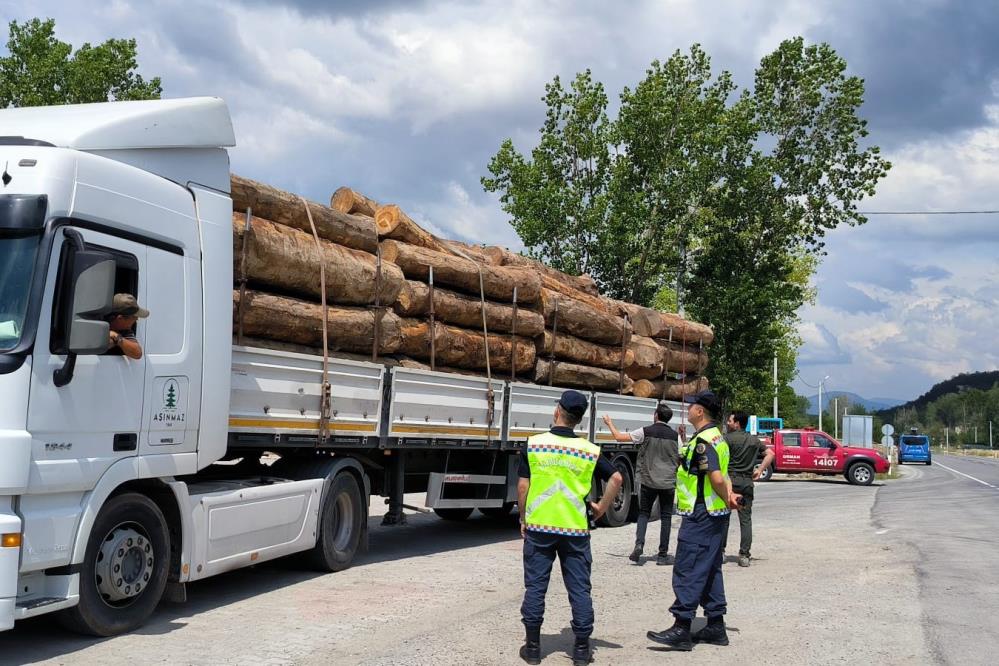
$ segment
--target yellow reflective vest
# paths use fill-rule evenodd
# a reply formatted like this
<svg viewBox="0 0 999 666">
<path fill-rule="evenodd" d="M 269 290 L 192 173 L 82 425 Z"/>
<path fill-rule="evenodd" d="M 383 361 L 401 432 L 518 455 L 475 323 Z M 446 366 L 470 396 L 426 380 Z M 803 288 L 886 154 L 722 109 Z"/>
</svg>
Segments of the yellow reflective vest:
<svg viewBox="0 0 999 666">
<path fill-rule="evenodd" d="M 531 531 L 583 537 L 589 533 L 586 498 L 590 489 L 593 475 L 601 449 L 584 438 L 576 437 L 563 437 L 549 432 L 530 437 L 527 443 L 527 456 L 530 469 L 530 484 L 524 514 L 526 528 Z"/>
<path fill-rule="evenodd" d="M 713 425 L 700 432 L 684 445 L 680 452 L 681 464 L 677 473 L 677 513 L 681 515 L 689 515 L 693 513 L 697 495 L 698 476 L 697 469 L 691 469 L 694 454 L 702 452 L 697 449 L 701 446 L 713 446 L 718 456 L 720 470 L 724 478 L 728 479 L 729 447 L 719 429 Z M 709 514 L 718 516 L 731 513 L 725 498 L 718 497 L 705 473 L 703 485 L 704 505 Z"/>
</svg>

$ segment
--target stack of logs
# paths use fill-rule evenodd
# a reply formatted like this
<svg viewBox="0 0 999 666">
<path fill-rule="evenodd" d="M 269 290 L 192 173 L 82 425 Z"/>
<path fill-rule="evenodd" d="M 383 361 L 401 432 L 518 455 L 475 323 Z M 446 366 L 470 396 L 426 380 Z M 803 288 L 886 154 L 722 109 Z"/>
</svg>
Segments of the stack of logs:
<svg viewBox="0 0 999 666">
<path fill-rule="evenodd" d="M 708 386 L 702 374 L 707 362 L 705 349 L 713 339 L 712 329 L 677 316 L 602 297 L 590 276 L 571 276 L 503 248 L 477 246 L 437 238 L 419 226 L 396 205 L 382 205 L 346 187 L 336 190 L 328 207 L 255 181 L 233 175 L 234 337 L 239 344 L 322 354 L 323 321 L 321 265 L 325 272 L 327 347 L 331 354 L 411 367 L 479 374 L 542 384 L 673 399 Z"/>
</svg>

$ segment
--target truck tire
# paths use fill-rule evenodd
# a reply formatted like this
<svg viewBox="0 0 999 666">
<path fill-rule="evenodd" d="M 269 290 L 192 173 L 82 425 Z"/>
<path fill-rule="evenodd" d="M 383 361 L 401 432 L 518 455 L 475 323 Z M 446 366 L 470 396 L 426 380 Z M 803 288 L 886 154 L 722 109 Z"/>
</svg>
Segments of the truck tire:
<svg viewBox="0 0 999 666">
<path fill-rule="evenodd" d="M 433 511 L 442 519 L 450 521 L 463 521 L 469 518 L 473 512 L 473 508 L 440 508 Z"/>
<path fill-rule="evenodd" d="M 925 464 L 928 466 L 932 464 L 932 462 L 931 458 L 928 458 Z"/>
<path fill-rule="evenodd" d="M 306 560 L 311 567 L 319 571 L 328 572 L 337 572 L 349 568 L 361 542 L 366 512 L 361 491 L 354 475 L 346 471 L 341 471 L 334 476 L 325 498 L 317 526 L 318 532 L 316 545 L 306 555 Z"/>
<path fill-rule="evenodd" d="M 480 508 L 479 511 L 485 516 L 494 520 L 506 520 L 512 517 L 511 511 L 512 511 L 515 504 L 514 502 L 506 502 L 502 507 L 494 507 Z"/>
<path fill-rule="evenodd" d="M 871 485 L 875 477 L 874 469 L 868 462 L 855 462 L 847 469 L 846 476 L 847 480 L 852 484 L 857 485 Z"/>
<path fill-rule="evenodd" d="M 762 482 L 769 481 L 772 477 L 774 472 L 772 464 L 767 466 L 767 467 L 762 469 L 759 479 L 756 481 Z"/>
<path fill-rule="evenodd" d="M 618 527 L 627 523 L 633 498 L 633 481 L 629 467 L 622 457 L 613 461 L 614 467 L 623 475 L 623 483 L 620 491 L 609 509 L 598 521 L 599 525 L 607 527 Z M 601 497 L 606 483 L 602 481 L 599 485 Z"/>
<path fill-rule="evenodd" d="M 128 632 L 142 625 L 154 611 L 161 598 L 167 582 L 170 557 L 170 536 L 164 515 L 152 499 L 137 493 L 123 493 L 108 500 L 99 512 L 90 533 L 80 576 L 78 605 L 61 612 L 59 618 L 62 624 L 70 630 L 85 634 L 106 637 Z"/>
</svg>

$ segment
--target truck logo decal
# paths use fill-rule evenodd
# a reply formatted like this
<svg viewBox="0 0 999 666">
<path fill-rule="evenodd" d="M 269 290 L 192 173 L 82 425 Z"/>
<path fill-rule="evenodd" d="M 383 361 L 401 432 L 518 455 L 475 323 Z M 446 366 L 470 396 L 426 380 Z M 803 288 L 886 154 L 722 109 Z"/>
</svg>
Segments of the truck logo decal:
<svg viewBox="0 0 999 666">
<path fill-rule="evenodd" d="M 157 426 L 157 430 L 173 428 L 178 425 L 182 430 L 186 419 L 186 397 L 183 393 L 186 388 L 186 381 L 182 382 L 175 377 L 162 378 L 161 395 L 159 407 L 152 415 L 152 420 Z"/>
</svg>

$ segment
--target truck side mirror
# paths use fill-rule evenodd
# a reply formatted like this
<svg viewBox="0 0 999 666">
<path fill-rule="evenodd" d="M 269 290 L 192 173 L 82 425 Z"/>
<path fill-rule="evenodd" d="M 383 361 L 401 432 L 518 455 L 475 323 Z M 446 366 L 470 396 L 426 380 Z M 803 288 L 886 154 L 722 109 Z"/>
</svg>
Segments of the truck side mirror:
<svg viewBox="0 0 999 666">
<path fill-rule="evenodd" d="M 73 241 L 74 248 L 68 262 L 68 273 L 64 276 L 66 293 L 70 296 L 62 304 L 56 316 L 61 318 L 66 337 L 68 350 L 65 365 L 54 371 L 53 380 L 57 388 L 66 385 L 71 381 L 75 367 L 75 362 L 77 354 L 99 354 L 105 352 L 109 345 L 110 325 L 101 319 L 112 309 L 116 267 L 114 259 L 106 253 L 86 250 L 81 236 L 75 230 L 66 229 L 66 236 Z"/>
<path fill-rule="evenodd" d="M 110 324 L 102 319 L 112 309 L 116 262 L 106 254 L 98 252 L 83 252 L 75 254 L 73 262 L 74 283 L 72 289 L 73 296 L 68 309 L 67 332 L 69 351 L 76 354 L 100 354 L 108 350 L 109 342 Z"/>
</svg>

